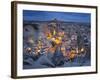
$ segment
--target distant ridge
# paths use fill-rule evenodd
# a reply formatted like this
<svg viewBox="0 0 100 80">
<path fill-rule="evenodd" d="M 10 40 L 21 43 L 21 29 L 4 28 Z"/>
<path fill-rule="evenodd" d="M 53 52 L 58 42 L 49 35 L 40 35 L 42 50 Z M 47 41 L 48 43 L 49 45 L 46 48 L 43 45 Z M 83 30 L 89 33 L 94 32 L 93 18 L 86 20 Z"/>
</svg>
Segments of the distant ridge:
<svg viewBox="0 0 100 80">
<path fill-rule="evenodd" d="M 39 20 L 41 21 L 32 20 L 28 21 L 29 20 L 23 20 L 23 24 L 27 24 L 40 23 L 44 23 L 44 22 L 48 23 L 55 22 L 64 23 L 73 24 L 71 23 L 76 24 L 81 24 L 86 25 L 90 25 L 92 23 L 86 22 L 79 22 L 75 21 L 77 22 L 65 21 L 61 21 L 59 20 L 55 21 L 51 20 L 47 21 L 43 21 Z"/>
<path fill-rule="evenodd" d="M 23 20 L 23 22 L 56 22 L 52 20 L 45 21 L 39 20 L 29 20 L 31 21 L 27 20 Z M 88 22 L 80 22 L 74 21 L 76 22 L 68 21 L 63 21 L 57 20 L 57 22 L 68 23 L 84 23 L 91 24 Z"/>
</svg>

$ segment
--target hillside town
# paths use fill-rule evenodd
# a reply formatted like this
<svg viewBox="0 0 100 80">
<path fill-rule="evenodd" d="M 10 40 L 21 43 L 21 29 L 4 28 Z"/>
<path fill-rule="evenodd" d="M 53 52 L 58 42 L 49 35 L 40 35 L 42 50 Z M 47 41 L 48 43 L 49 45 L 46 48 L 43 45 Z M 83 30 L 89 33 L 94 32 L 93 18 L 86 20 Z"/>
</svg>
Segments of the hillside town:
<svg viewBox="0 0 100 80">
<path fill-rule="evenodd" d="M 23 23 L 23 68 L 26 69 L 43 68 L 48 68 L 63 67 L 67 67 L 90 66 L 91 61 L 91 25 L 88 23 L 87 23 L 69 22 L 57 20 L 58 19 L 52 19 L 54 20 L 46 21 L 27 21 Z"/>
</svg>

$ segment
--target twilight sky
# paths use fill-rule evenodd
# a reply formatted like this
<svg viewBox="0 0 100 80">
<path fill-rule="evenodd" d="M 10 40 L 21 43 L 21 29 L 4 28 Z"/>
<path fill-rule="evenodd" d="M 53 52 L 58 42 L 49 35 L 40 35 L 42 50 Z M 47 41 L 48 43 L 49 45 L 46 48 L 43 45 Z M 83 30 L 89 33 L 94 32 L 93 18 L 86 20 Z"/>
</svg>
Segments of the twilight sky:
<svg viewBox="0 0 100 80">
<path fill-rule="evenodd" d="M 47 21 L 52 20 L 56 18 L 58 20 L 72 22 L 85 22 L 90 23 L 91 19 L 91 14 L 87 13 L 81 13 L 67 12 L 59 12 L 45 11 L 39 11 L 27 10 L 23 10 L 23 19 L 29 21 L 35 20 L 33 21 L 37 20 L 35 21 Z"/>
</svg>

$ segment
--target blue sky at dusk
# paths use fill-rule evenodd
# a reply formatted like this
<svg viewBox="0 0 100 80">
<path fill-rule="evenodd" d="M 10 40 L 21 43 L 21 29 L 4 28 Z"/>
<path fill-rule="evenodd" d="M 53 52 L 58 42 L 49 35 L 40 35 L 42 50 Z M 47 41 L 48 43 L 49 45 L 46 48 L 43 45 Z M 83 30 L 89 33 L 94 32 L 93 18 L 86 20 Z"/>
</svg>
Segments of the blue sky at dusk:
<svg viewBox="0 0 100 80">
<path fill-rule="evenodd" d="M 37 11 L 27 10 L 23 10 L 23 19 L 29 21 L 33 21 L 31 20 L 38 21 L 48 21 L 52 20 L 56 18 L 58 20 L 72 22 L 85 22 L 90 23 L 91 19 L 91 14 L 87 13 L 81 13 L 67 12 L 59 12 L 45 11 Z"/>
</svg>

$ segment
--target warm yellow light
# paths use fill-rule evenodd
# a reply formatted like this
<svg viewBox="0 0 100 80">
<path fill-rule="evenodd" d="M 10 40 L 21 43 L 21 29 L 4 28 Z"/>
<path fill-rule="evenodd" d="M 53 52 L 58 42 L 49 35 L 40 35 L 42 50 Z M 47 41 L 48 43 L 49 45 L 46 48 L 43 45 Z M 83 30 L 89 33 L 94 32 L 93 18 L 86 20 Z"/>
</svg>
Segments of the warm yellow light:
<svg viewBox="0 0 100 80">
<path fill-rule="evenodd" d="M 40 50 L 36 51 L 39 52 L 40 52 Z"/>
<path fill-rule="evenodd" d="M 62 40 L 62 38 L 60 37 L 57 38 L 60 40 Z"/>
<path fill-rule="evenodd" d="M 84 48 L 82 48 L 81 51 L 82 53 L 84 50 Z"/>
<path fill-rule="evenodd" d="M 52 41 L 55 41 L 55 38 L 51 38 Z"/>
<path fill-rule="evenodd" d="M 47 39 L 51 39 L 52 37 L 51 33 L 48 33 L 47 38 Z"/>
<path fill-rule="evenodd" d="M 64 51 L 65 51 L 65 47 L 61 47 L 61 50 Z"/>
<path fill-rule="evenodd" d="M 54 35 L 56 35 L 56 31 L 54 29 L 53 34 Z"/>
<path fill-rule="evenodd" d="M 55 39 L 55 43 L 58 44 L 62 43 L 61 42 L 61 40 L 57 39 Z"/>
</svg>

